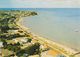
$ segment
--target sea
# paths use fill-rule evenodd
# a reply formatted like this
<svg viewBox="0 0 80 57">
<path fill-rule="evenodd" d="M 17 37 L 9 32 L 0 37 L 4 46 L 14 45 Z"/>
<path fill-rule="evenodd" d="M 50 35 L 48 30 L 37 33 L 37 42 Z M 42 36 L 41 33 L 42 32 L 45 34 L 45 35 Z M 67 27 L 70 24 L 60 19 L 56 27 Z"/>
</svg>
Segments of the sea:
<svg viewBox="0 0 80 57">
<path fill-rule="evenodd" d="M 33 11 L 37 13 L 38 15 L 26 17 L 23 19 L 22 24 L 26 27 L 31 28 L 29 30 L 34 33 L 45 38 L 47 38 L 52 41 L 54 41 L 63 45 L 71 48 L 77 51 L 80 51 L 80 8 L 1 8 L 0 10 L 24 10 Z"/>
</svg>

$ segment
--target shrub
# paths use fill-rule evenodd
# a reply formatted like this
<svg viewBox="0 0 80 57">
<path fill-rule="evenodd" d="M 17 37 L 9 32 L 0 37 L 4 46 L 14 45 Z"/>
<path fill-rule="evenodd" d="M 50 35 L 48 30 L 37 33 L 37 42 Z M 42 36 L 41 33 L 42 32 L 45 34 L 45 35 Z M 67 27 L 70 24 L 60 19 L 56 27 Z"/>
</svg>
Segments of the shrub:
<svg viewBox="0 0 80 57">
<path fill-rule="evenodd" d="M 34 55 L 32 54 L 37 54 L 40 52 L 39 48 L 40 50 L 40 43 L 36 43 L 34 44 L 29 46 L 24 49 L 17 52 L 16 55 L 18 56 L 22 56 L 23 54 Z"/>
</svg>

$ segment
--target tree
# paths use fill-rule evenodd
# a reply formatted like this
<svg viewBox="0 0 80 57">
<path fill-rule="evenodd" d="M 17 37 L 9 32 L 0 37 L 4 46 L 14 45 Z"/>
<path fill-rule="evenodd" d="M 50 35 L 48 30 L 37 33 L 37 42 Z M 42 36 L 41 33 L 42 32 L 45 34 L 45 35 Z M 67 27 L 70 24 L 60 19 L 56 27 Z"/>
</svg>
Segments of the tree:
<svg viewBox="0 0 80 57">
<path fill-rule="evenodd" d="M 7 46 L 7 42 L 5 40 L 3 43 L 4 48 L 8 47 Z"/>
<path fill-rule="evenodd" d="M 30 38 L 29 37 L 27 42 L 31 42 L 33 40 Z"/>
<path fill-rule="evenodd" d="M 15 54 L 18 56 L 22 56 L 23 54 L 27 54 L 29 56 L 30 55 L 37 54 L 41 51 L 39 50 L 40 48 L 40 43 L 36 43 L 34 44 L 33 44 L 29 46 L 22 50 L 20 50 Z"/>
<path fill-rule="evenodd" d="M 18 46 L 21 44 L 18 42 L 15 44 Z"/>
<path fill-rule="evenodd" d="M 27 54 L 32 55 L 36 53 L 39 53 L 40 45 L 40 43 L 36 43 L 34 44 L 30 46 L 29 46 L 25 49 Z"/>
</svg>

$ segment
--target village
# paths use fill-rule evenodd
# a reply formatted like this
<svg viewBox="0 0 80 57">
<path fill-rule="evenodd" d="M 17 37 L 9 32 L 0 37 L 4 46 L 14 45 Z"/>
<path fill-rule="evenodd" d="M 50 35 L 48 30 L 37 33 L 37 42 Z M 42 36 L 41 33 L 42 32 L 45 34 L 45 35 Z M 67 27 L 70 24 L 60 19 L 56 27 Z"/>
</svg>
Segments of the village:
<svg viewBox="0 0 80 57">
<path fill-rule="evenodd" d="M 64 49 L 57 47 L 56 43 L 54 46 L 54 44 L 52 45 L 48 43 L 53 43 L 42 38 L 32 34 L 30 31 L 29 33 L 27 29 L 26 31 L 18 22 L 20 18 L 21 20 L 21 17 L 25 17 L 37 15 L 37 13 L 35 12 L 26 11 L 14 10 L 11 10 L 7 11 L 0 11 L 0 57 L 69 57 L 70 53 L 69 52 L 67 53 Z M 61 51 L 58 51 L 59 50 Z"/>
</svg>

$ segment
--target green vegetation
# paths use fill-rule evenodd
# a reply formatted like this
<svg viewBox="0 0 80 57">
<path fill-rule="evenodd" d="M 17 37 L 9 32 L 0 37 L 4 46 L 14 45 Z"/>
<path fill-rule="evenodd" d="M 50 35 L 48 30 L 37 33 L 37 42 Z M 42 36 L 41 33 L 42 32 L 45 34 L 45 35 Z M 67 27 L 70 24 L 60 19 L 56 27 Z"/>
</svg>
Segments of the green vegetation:
<svg viewBox="0 0 80 57">
<path fill-rule="evenodd" d="M 32 34 L 27 31 L 26 31 L 20 27 L 20 26 L 17 22 L 23 17 L 25 17 L 37 15 L 37 13 L 35 12 L 27 11 L 23 10 L 25 11 L 19 10 L 7 10 L 3 11 L 5 10 L 0 10 L 0 41 L 3 42 L 3 46 L 1 47 L 2 51 L 2 55 L 0 55 L 2 57 L 15 57 L 13 56 L 22 57 L 27 57 L 33 55 L 39 55 L 39 57 L 41 57 L 41 52 L 44 52 L 49 50 L 53 48 L 48 47 L 44 41 L 40 40 L 40 41 L 37 39 L 35 39 L 35 35 L 33 38 Z M 58 48 L 57 47 L 56 44 L 54 47 Z M 59 48 L 59 50 L 63 50 L 61 49 Z"/>
<path fill-rule="evenodd" d="M 4 39 L 3 42 L 3 48 L 6 49 L 14 51 L 14 52 L 18 50 L 19 48 L 20 50 L 20 43 L 18 42 L 14 44 L 10 44 L 12 43 L 8 44 Z"/>
<path fill-rule="evenodd" d="M 25 32 L 24 33 L 22 29 L 20 32 L 19 24 L 18 26 L 16 22 L 18 22 L 21 17 L 24 17 L 36 15 L 38 14 L 35 12 L 26 11 L 14 10 L 7 10 L 3 11 L 5 10 L 0 10 L 0 41 L 4 43 L 3 44 L 2 51 L 3 49 L 2 54 L 5 55 L 1 57 L 9 57 L 17 55 L 19 57 L 26 53 L 26 54 L 31 55 L 40 53 L 39 52 L 40 44 L 39 43 L 35 43 L 31 45 L 26 47 L 27 48 L 21 49 L 21 46 L 25 46 L 19 42 L 15 42 L 18 41 L 20 40 L 18 39 L 17 41 L 17 38 L 26 37 L 27 37 L 27 42 L 23 44 L 31 43 L 32 39 L 29 34 L 30 33 Z M 15 39 L 14 43 L 9 43 L 7 42 L 8 40 L 11 41 L 12 40 Z M 8 54 L 5 54 L 5 52 L 6 50 Z M 11 31 L 13 32 L 10 32 Z M 14 32 L 15 31 L 17 32 Z M 11 52 L 13 53 L 10 53 Z"/>
<path fill-rule="evenodd" d="M 29 46 L 24 49 L 17 52 L 16 55 L 20 57 L 21 56 L 23 56 L 23 54 L 27 54 L 29 56 L 30 55 L 37 54 L 41 51 L 39 50 L 40 48 L 40 44 L 38 43 L 34 43 L 36 44 L 33 44 Z"/>
</svg>

